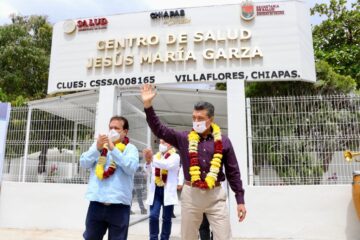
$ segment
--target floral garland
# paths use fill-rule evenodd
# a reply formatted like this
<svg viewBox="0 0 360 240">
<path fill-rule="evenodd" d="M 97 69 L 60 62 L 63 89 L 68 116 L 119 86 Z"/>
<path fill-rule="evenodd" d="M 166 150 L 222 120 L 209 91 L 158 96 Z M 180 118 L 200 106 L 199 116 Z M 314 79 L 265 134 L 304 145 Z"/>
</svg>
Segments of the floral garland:
<svg viewBox="0 0 360 240">
<path fill-rule="evenodd" d="M 210 170 L 207 174 L 205 180 L 201 180 L 200 174 L 201 174 L 199 161 L 198 156 L 198 145 L 200 138 L 199 134 L 193 130 L 188 134 L 189 146 L 190 167 L 189 171 L 191 178 L 191 182 L 193 186 L 198 187 L 202 189 L 210 189 L 214 188 L 217 180 L 218 174 L 220 170 L 222 157 L 223 157 L 222 152 L 223 148 L 220 128 L 217 124 L 213 123 L 211 124 L 212 130 L 212 134 L 214 138 L 214 152 L 213 157 L 210 163 Z"/>
<path fill-rule="evenodd" d="M 157 186 L 161 187 L 165 185 L 167 181 L 167 178 L 168 170 L 165 169 L 155 168 L 155 182 L 156 186 Z M 171 148 L 164 154 L 164 158 L 166 159 L 174 153 L 177 151 L 173 148 Z M 161 158 L 161 152 L 159 152 L 156 155 L 156 157 L 159 161 Z"/>
<path fill-rule="evenodd" d="M 108 149 L 107 144 L 104 144 L 104 146 L 102 150 L 99 158 L 95 168 L 95 175 L 101 180 L 108 178 L 112 175 L 113 175 L 116 170 L 116 163 L 112 160 L 107 170 L 105 172 L 105 166 L 107 158 Z M 129 138 L 127 137 L 125 137 L 123 142 L 116 143 L 115 146 L 118 150 L 122 152 L 125 150 L 126 146 L 129 142 Z"/>
</svg>

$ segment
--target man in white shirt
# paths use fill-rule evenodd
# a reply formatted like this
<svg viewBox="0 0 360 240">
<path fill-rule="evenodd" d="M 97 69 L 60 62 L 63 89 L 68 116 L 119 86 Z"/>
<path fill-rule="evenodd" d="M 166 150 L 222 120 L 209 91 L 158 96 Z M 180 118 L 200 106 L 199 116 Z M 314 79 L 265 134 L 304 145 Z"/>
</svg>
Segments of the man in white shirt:
<svg viewBox="0 0 360 240">
<path fill-rule="evenodd" d="M 171 217 L 173 212 L 174 205 L 178 203 L 177 190 L 178 175 L 180 160 L 180 158 L 176 151 L 171 145 L 160 139 L 159 152 L 154 155 L 151 149 L 144 149 L 143 154 L 146 161 L 145 168 L 150 177 L 148 188 L 148 196 L 146 203 L 150 205 L 150 219 L 149 224 L 150 236 L 150 240 L 157 240 L 159 236 L 159 216 L 161 207 L 163 207 L 163 213 L 162 217 L 163 221 L 161 234 L 160 237 L 161 240 L 168 240 L 170 236 L 171 232 L 172 221 Z"/>
</svg>

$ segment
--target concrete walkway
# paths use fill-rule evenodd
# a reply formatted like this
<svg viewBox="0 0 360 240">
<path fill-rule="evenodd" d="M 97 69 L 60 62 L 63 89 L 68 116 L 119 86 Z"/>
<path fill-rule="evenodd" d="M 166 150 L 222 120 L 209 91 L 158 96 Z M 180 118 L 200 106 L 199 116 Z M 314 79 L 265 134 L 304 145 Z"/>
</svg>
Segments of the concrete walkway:
<svg viewBox="0 0 360 240">
<path fill-rule="evenodd" d="M 14 229 L 0 228 L 0 240 L 79 240 L 83 239 L 82 236 L 82 230 L 62 230 L 58 229 L 54 230 L 41 230 L 29 229 L 31 230 Z M 144 240 L 148 239 L 148 235 L 144 235 L 139 233 L 135 233 L 135 231 L 131 231 L 132 226 L 130 229 L 128 240 Z M 256 239 L 234 238 L 234 240 L 271 240 L 269 239 Z M 180 236 L 171 236 L 170 240 L 180 240 Z M 104 237 L 104 240 L 107 240 L 107 237 Z M 135 228 L 138 229 L 140 228 Z"/>
<path fill-rule="evenodd" d="M 82 236 L 83 230 L 50 229 L 49 230 L 35 229 L 18 229 L 0 228 L 0 240 L 79 240 L 83 239 Z M 132 210 L 136 213 L 130 218 L 131 225 L 129 229 L 129 235 L 128 240 L 144 240 L 148 239 L 149 224 L 148 219 L 146 215 L 141 215 L 135 203 Z M 175 214 L 177 217 L 173 219 L 172 229 L 171 240 L 180 240 L 181 223 L 180 208 L 179 206 L 175 206 Z M 233 239 L 236 240 L 250 240 L 250 239 L 240 238 Z M 264 239 L 251 239 L 252 240 L 266 240 Z M 103 238 L 106 240 L 107 236 Z"/>
</svg>

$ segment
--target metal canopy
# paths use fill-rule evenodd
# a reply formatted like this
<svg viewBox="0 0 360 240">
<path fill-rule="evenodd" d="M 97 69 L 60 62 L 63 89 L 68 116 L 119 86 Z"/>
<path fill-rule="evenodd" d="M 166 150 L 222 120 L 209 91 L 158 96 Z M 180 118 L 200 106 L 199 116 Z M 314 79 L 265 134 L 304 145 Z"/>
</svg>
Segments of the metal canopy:
<svg viewBox="0 0 360 240">
<path fill-rule="evenodd" d="M 91 127 L 90 121 L 84 121 L 84 119 L 95 119 L 96 113 L 94 110 L 98 99 L 98 92 L 94 90 L 83 92 L 48 98 L 43 99 L 29 102 L 28 105 L 30 109 L 38 109 L 61 117 L 79 124 L 82 124 L 86 126 Z"/>
<path fill-rule="evenodd" d="M 163 123 L 165 123 L 169 126 L 174 127 L 178 130 L 189 130 L 192 126 L 192 113 L 194 104 L 199 101 L 207 101 L 213 104 L 215 108 L 215 121 L 226 133 L 227 127 L 227 98 L 226 91 L 213 90 L 195 89 L 183 88 L 164 86 L 157 86 L 156 91 L 157 91 L 157 95 L 153 103 L 153 107 Z M 129 103 L 143 112 L 143 106 L 138 87 L 135 89 L 128 89 L 119 93 L 123 104 Z"/>
<path fill-rule="evenodd" d="M 215 108 L 215 121 L 226 133 L 227 129 L 227 98 L 226 91 L 182 88 L 171 86 L 156 86 L 157 96 L 154 101 L 153 105 L 156 112 L 163 122 L 169 126 L 174 127 L 179 130 L 188 130 L 192 125 L 192 112 L 194 104 L 199 101 L 207 101 L 213 104 Z M 76 120 L 76 116 L 81 115 L 84 120 L 84 116 L 95 119 L 96 113 L 86 107 L 90 105 L 94 106 L 98 101 L 99 90 L 93 90 L 82 92 L 28 102 L 29 107 L 46 111 L 69 120 L 82 124 Z M 143 105 L 141 99 L 139 86 L 125 89 L 118 89 L 118 96 L 121 101 L 121 105 L 127 109 L 136 109 L 136 112 L 143 112 Z M 77 108 L 78 115 L 72 115 L 63 109 L 70 105 L 73 108 Z M 122 110 L 122 114 L 125 116 L 135 111 L 126 111 Z"/>
</svg>

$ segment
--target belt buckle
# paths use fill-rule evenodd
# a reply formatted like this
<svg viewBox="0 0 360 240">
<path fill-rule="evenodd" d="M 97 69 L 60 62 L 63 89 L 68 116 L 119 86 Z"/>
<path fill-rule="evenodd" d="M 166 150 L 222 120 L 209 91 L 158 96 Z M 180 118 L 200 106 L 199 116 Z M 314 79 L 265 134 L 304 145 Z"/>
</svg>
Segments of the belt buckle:
<svg viewBox="0 0 360 240">
<path fill-rule="evenodd" d="M 112 204 L 110 203 L 103 202 L 102 204 L 106 206 L 110 206 Z"/>
</svg>

